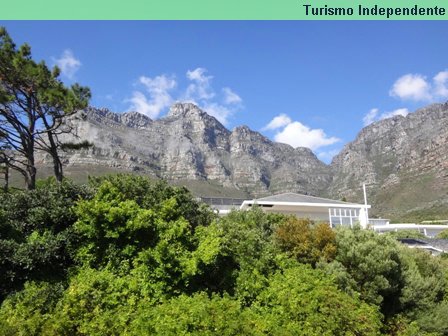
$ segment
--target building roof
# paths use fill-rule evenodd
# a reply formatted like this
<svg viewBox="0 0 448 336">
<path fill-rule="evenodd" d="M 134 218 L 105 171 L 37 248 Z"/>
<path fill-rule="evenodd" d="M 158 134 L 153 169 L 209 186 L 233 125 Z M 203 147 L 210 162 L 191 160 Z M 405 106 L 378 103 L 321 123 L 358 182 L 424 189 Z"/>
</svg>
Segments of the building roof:
<svg viewBox="0 0 448 336">
<path fill-rule="evenodd" d="M 419 248 L 431 251 L 432 254 L 436 253 L 437 254 L 444 252 L 444 253 L 448 252 L 448 240 L 444 239 L 440 239 L 430 238 L 432 239 L 420 238 L 417 239 L 413 238 L 398 238 L 397 240 L 409 247 Z"/>
<path fill-rule="evenodd" d="M 271 202 L 275 203 L 279 202 L 280 203 L 286 202 L 307 203 L 331 204 L 358 205 L 360 204 L 351 203 L 323 198 L 300 194 L 294 193 L 282 193 L 284 194 L 279 194 L 253 200 L 255 202 Z"/>
<path fill-rule="evenodd" d="M 436 238 L 428 239 L 424 238 L 426 239 L 420 239 L 423 241 L 435 247 L 444 251 L 444 252 L 448 252 L 448 240 L 446 239 L 440 239 Z"/>
</svg>

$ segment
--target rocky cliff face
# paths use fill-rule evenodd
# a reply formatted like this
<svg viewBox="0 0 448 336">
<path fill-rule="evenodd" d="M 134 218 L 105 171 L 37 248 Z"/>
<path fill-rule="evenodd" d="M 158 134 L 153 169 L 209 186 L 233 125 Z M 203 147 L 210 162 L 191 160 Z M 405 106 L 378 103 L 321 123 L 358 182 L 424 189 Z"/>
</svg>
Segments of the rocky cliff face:
<svg viewBox="0 0 448 336">
<path fill-rule="evenodd" d="M 366 183 L 370 201 L 374 206 L 374 212 L 386 216 L 394 217 L 414 211 L 423 210 L 430 208 L 439 209 L 448 205 L 448 103 L 443 104 L 435 104 L 419 110 L 404 117 L 398 116 L 371 124 L 362 130 L 354 141 L 346 145 L 344 149 L 334 158 L 331 165 L 333 180 L 329 188 L 329 194 L 334 197 L 345 197 L 349 199 L 360 199 L 361 187 L 362 183 Z"/>
<path fill-rule="evenodd" d="M 259 133 L 242 126 L 229 131 L 215 119 L 194 105 L 177 103 L 173 105 L 166 117 L 154 121 L 136 112 L 117 114 L 104 109 L 88 109 L 80 112 L 69 121 L 77 137 L 66 136 L 65 141 L 75 141 L 87 139 L 94 144 L 93 149 L 67 152 L 62 156 L 68 168 L 79 167 L 106 167 L 141 172 L 171 180 L 211 180 L 228 187 L 232 187 L 249 192 L 255 196 L 286 191 L 291 191 L 316 195 L 323 193 L 331 179 L 330 168 L 320 161 L 308 148 L 294 148 L 286 144 L 274 143 Z M 43 156 L 40 161 L 45 162 L 49 159 Z"/>
<path fill-rule="evenodd" d="M 171 180 L 214 181 L 216 185 L 238 189 L 254 196 L 291 191 L 340 199 L 344 197 L 349 201 L 362 202 L 362 183 L 366 183 L 373 214 L 397 218 L 405 214 L 429 209 L 448 214 L 448 104 L 435 104 L 412 113 L 405 117 L 399 116 L 377 122 L 363 128 L 354 141 L 346 145 L 329 166 L 323 163 L 307 148 L 294 148 L 288 145 L 274 142 L 242 125 L 231 131 L 193 104 L 179 104 L 174 104 L 166 117 L 154 121 L 136 112 L 117 114 L 104 109 L 88 109 L 80 112 L 69 121 L 79 139 L 86 139 L 94 143 L 94 147 L 87 150 L 66 152 L 63 156 L 68 171 L 74 169 L 97 172 L 107 168 L 116 170 L 133 171 Z M 42 155 L 41 162 L 45 163 L 49 159 Z M 72 137 L 66 137 L 67 141 L 78 141 Z"/>
</svg>

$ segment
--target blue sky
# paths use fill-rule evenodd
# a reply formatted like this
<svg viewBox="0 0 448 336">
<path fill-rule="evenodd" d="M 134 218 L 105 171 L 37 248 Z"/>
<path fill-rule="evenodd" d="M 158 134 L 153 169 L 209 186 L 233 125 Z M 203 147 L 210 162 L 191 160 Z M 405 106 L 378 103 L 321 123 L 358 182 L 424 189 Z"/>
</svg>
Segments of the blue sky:
<svg viewBox="0 0 448 336">
<path fill-rule="evenodd" d="M 285 21 L 85 21 L 17 21 L 1 21 L 17 44 L 27 42 L 32 46 L 33 56 L 37 61 L 43 59 L 50 65 L 58 64 L 63 70 L 62 78 L 67 84 L 78 82 L 91 88 L 93 95 L 91 105 L 119 112 L 138 110 L 155 119 L 163 116 L 174 101 L 192 101 L 222 121 L 229 129 L 244 124 L 274 140 L 311 148 L 326 163 L 368 123 L 396 114 L 404 115 L 430 103 L 448 101 L 448 22 L 355 21 L 351 22 Z"/>
</svg>

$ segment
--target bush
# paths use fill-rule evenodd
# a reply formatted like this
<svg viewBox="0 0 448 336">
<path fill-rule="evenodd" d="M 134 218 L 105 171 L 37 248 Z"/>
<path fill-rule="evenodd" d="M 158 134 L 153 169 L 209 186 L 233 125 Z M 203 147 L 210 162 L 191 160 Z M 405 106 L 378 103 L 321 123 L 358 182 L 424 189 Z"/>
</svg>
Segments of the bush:
<svg viewBox="0 0 448 336">
<path fill-rule="evenodd" d="M 76 185 L 66 179 L 63 183 L 56 183 L 49 180 L 40 183 L 36 190 L 28 191 L 19 191 L 12 193 L 0 193 L 0 300 L 10 293 L 21 288 L 26 280 L 62 280 L 66 277 L 68 268 L 74 263 L 71 253 L 72 246 L 76 245 L 77 237 L 73 231 L 73 224 L 77 218 L 71 207 L 81 198 L 90 198 L 91 192 L 88 188 Z"/>
<path fill-rule="evenodd" d="M 436 238 L 443 239 L 448 239 L 448 229 L 446 229 L 442 231 L 436 236 Z"/>
<path fill-rule="evenodd" d="M 308 219 L 298 219 L 295 217 L 291 217 L 279 225 L 275 232 L 275 239 L 281 250 L 296 259 L 301 263 L 310 264 L 314 266 L 320 261 L 328 262 L 334 259 L 336 252 L 336 236 L 335 231 L 330 228 L 328 224 L 324 223 L 320 223 L 316 224 L 312 221 Z"/>
<path fill-rule="evenodd" d="M 25 284 L 24 288 L 21 292 L 9 296 L 3 303 L 0 310 L 0 335 L 41 335 L 43 332 L 43 328 L 47 321 L 51 319 L 57 302 L 62 295 L 64 289 L 61 284 L 44 282 L 30 282 Z"/>
<path fill-rule="evenodd" d="M 364 303 L 356 297 L 352 297 L 338 290 L 331 278 L 321 271 L 311 269 L 308 265 L 297 265 L 296 267 L 290 268 L 277 273 L 269 278 L 269 285 L 260 293 L 253 307 L 268 323 L 268 334 L 273 335 L 378 335 L 381 326 L 380 315 L 377 308 Z"/>
<path fill-rule="evenodd" d="M 132 335 L 171 335 L 175 336 L 180 335 L 267 335 L 263 331 L 263 326 L 264 322 L 261 317 L 250 310 L 246 308 L 242 308 L 239 302 L 227 296 L 221 297 L 215 295 L 210 298 L 204 293 L 199 293 L 189 297 L 182 295 L 167 302 L 153 307 L 147 305 L 143 305 L 138 312 L 138 316 L 132 324 Z"/>
</svg>

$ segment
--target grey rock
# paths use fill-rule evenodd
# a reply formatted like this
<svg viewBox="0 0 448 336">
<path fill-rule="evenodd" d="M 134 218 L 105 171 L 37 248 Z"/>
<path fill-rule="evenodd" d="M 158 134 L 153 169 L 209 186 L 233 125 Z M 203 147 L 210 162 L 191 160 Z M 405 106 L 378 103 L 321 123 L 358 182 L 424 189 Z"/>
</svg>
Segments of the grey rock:
<svg viewBox="0 0 448 336">
<path fill-rule="evenodd" d="M 348 144 L 344 148 L 333 160 L 331 164 L 333 180 L 329 188 L 329 195 L 333 197 L 345 197 L 349 199 L 360 199 L 362 183 L 366 183 L 369 196 L 369 203 L 373 204 L 374 213 L 394 217 L 407 212 L 431 206 L 434 202 L 448 203 L 448 103 L 430 105 L 406 116 L 398 116 L 376 122 L 362 129 L 355 140 Z"/>
<path fill-rule="evenodd" d="M 75 136 L 64 135 L 64 141 L 88 140 L 95 145 L 89 149 L 63 153 L 62 158 L 67 167 L 106 167 L 128 171 L 135 171 L 173 181 L 180 180 L 209 181 L 227 187 L 239 189 L 255 197 L 285 192 L 294 192 L 357 202 L 363 202 L 362 184 L 367 183 L 368 200 L 373 206 L 371 213 L 393 218 L 413 211 L 431 208 L 448 208 L 448 104 L 434 104 L 403 117 L 398 116 L 373 123 L 361 130 L 355 140 L 347 144 L 329 165 L 324 164 L 307 148 L 294 148 L 286 144 L 276 143 L 243 125 L 229 131 L 216 119 L 192 104 L 176 102 L 165 117 L 154 120 L 136 112 L 114 113 L 106 109 L 89 108 L 78 113 L 67 121 L 73 129 Z M 50 163 L 49 157 L 42 154 L 37 159 L 42 164 Z"/>
<path fill-rule="evenodd" d="M 171 180 L 206 180 L 215 181 L 224 186 L 237 188 L 258 196 L 279 192 L 289 191 L 319 195 L 326 189 L 331 179 L 330 168 L 320 161 L 308 148 L 294 148 L 288 145 L 273 142 L 257 132 L 252 131 L 246 126 L 237 127 L 233 131 L 229 131 L 216 119 L 200 109 L 196 105 L 187 103 L 176 103 L 171 108 L 166 117 L 154 121 L 136 112 L 120 114 L 104 109 L 91 108 L 81 111 L 66 122 L 73 128 L 75 136 L 65 135 L 64 141 L 88 140 L 95 145 L 91 149 L 63 153 L 63 159 L 69 169 L 72 166 L 102 166 L 141 172 Z M 42 155 L 41 163 L 48 162 L 49 158 Z"/>
</svg>

